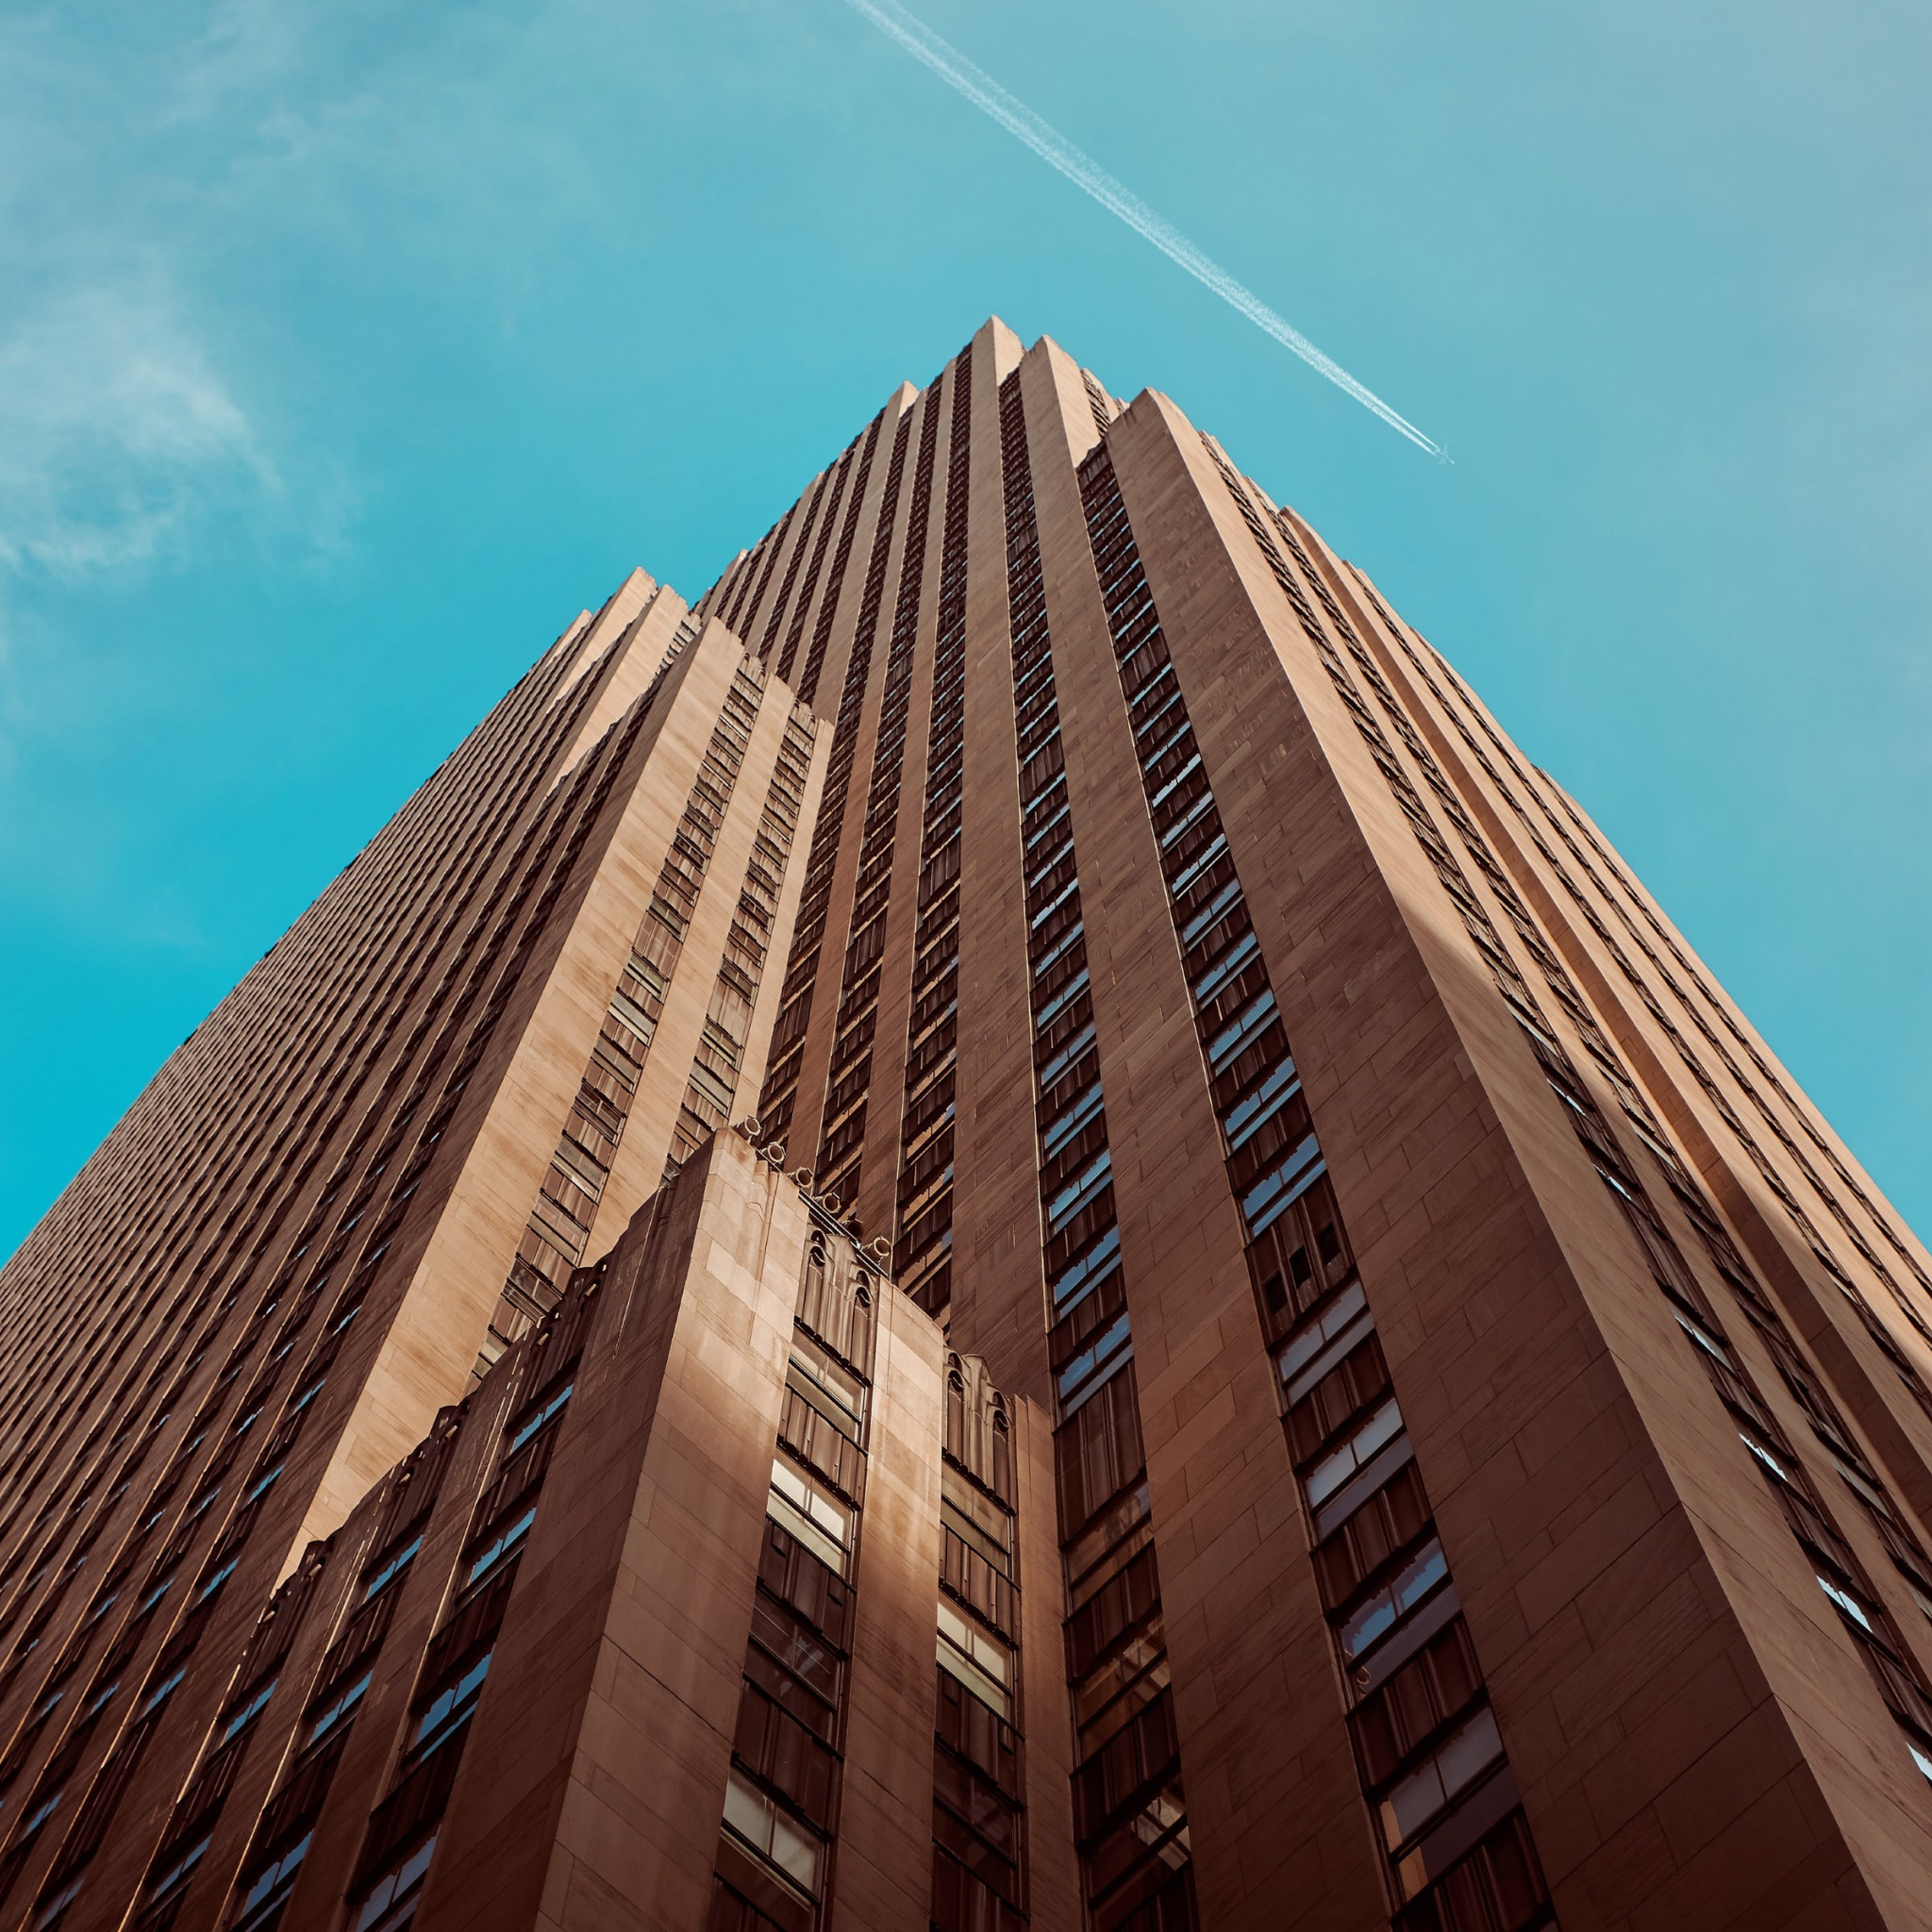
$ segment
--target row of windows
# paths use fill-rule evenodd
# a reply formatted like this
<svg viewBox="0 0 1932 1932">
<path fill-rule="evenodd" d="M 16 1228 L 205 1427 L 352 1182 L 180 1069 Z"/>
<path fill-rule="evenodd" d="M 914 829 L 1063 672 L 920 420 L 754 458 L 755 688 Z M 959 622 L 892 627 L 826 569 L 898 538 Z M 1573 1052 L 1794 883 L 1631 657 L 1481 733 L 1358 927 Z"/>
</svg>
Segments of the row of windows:
<svg viewBox="0 0 1932 1932">
<path fill-rule="evenodd" d="M 472 1524 L 459 1555 L 455 1591 L 428 1645 L 408 1708 L 402 1749 L 388 1795 L 375 1807 L 350 1888 L 350 1932 L 402 1932 L 412 1922 L 431 1864 L 442 1816 L 489 1670 L 524 1549 L 534 1525 L 539 1501 L 575 1385 L 576 1358 L 552 1369 L 553 1347 L 533 1348 L 524 1374 L 541 1385 L 521 1402 L 506 1428 L 495 1474 L 472 1511 Z M 573 1324 L 581 1339 L 581 1301 Z"/>
<path fill-rule="evenodd" d="M 883 421 L 883 411 L 868 427 L 826 586 L 796 688 L 800 702 L 808 706 L 814 702 L 864 501 Z M 897 502 L 895 485 L 888 490 L 881 514 L 890 530 L 891 508 Z M 787 657 L 779 674 L 786 677 L 796 638 L 787 641 Z M 810 602 L 808 589 L 800 609 Z"/>
<path fill-rule="evenodd" d="M 1650 986 L 1637 971 L 1595 908 L 1529 820 L 1520 798 L 1500 777 L 1480 746 L 1476 744 L 1460 714 L 1452 708 L 1443 708 L 1507 804 L 1524 820 L 1533 842 L 1555 872 L 1658 1026 L 1671 1039 L 1686 1065 L 1732 1130 L 1810 1246 L 1817 1259 L 1840 1291 L 1868 1334 L 1925 1412 L 1932 1415 L 1932 1390 L 1883 1324 L 1857 1287 L 1737 1114 L 1728 1098 L 1710 1074 Z M 1924 1314 L 1890 1277 L 1883 1262 L 1874 1256 L 1840 1204 L 1825 1188 L 1784 1126 L 1738 1068 L 1699 1010 L 1688 999 L 1633 920 L 1627 908 L 1613 894 L 1609 893 L 1561 821 L 1551 809 L 1541 794 L 1529 786 L 1514 758 L 1491 730 L 1486 721 L 1480 721 L 1526 789 L 1531 790 L 1572 855 L 1598 891 L 1616 908 L 1627 931 L 1724 1061 L 1740 1087 L 1749 1094 L 1764 1119 L 1783 1143 L 1860 1251 L 1890 1288 L 1902 1313 L 1923 1336 L 1929 1332 Z M 1888 1221 L 1843 1169 L 1835 1155 L 1771 1073 L 1772 1085 L 1786 1100 L 1819 1150 L 1830 1155 L 1835 1168 L 1877 1225 L 1917 1274 L 1920 1265 L 1905 1247 Z M 1621 877 L 1617 864 L 1565 797 L 1561 802 L 1578 831 L 1588 838 L 1607 869 Z M 1702 987 L 1702 982 L 1676 944 L 1645 905 L 1641 908 L 1655 931 L 1687 971 L 1687 975 Z M 1722 1015 L 1736 1039 L 1743 1045 L 1761 1072 L 1767 1072 L 1762 1059 L 1726 1011 Z M 1394 634 L 1441 702 L 1441 691 L 1399 629 Z M 1650 1137 L 1647 1124 L 1640 1113 L 1632 1121 L 1647 1141 Z M 1663 1156 L 1668 1173 L 1674 1163 L 1674 1156 L 1667 1150 Z M 1707 987 L 1703 989 L 1708 1001 L 1711 997 Z"/>
<path fill-rule="evenodd" d="M 1020 1689 L 1019 1575 L 1009 1422 L 1005 1398 L 991 1386 L 983 1361 L 948 1357 L 941 1467 L 941 1556 L 936 1650 L 937 1691 L 934 1761 L 932 1924 L 943 1932 L 1017 1932 L 1026 1909 L 1024 1760 Z"/>
<path fill-rule="evenodd" d="M 1559 1042 L 1385 735 L 1231 468 L 1210 441 L 1209 452 L 1389 785 L 1479 949 L 1592 1165 L 1634 1232 L 1685 1341 L 1731 1413 L 1746 1424 L 1741 1439 L 1902 1731 L 1911 1760 L 1932 1779 L 1932 1688 L 1732 1342 L 1590 1091 Z M 1606 1071 L 1707 1253 L 1856 1498 L 1869 1513 L 1909 1584 L 1932 1572 L 1904 1519 L 1891 1506 L 1855 1437 L 1670 1143 L 1546 943 L 1529 944 L 1530 916 L 1353 629 L 1327 594 L 1285 518 L 1274 523 L 1411 755 L 1573 1022 L 1581 1009 L 1580 1032 L 1592 1059 Z"/>
<path fill-rule="evenodd" d="M 1395 1753 L 1357 1751 L 1363 1793 L 1376 1818 L 1394 1912 L 1404 1913 L 1472 1854 L 1487 1859 L 1489 1843 L 1524 1840 L 1516 1791 L 1460 1616 L 1445 1611 L 1454 1589 L 1300 1085 L 1268 974 L 1108 456 L 1103 445 L 1080 468 L 1083 506 L 1227 1169 L 1265 1328 L 1276 1355 L 1289 1445 L 1310 1526 L 1316 1577 L 1351 1697 L 1350 1726 L 1358 1742 L 1404 1676 L 1420 1627 L 1444 1631 L 1465 1666 L 1453 1700 L 1428 1711 Z M 1537 1880 L 1492 1924 L 1516 1929 L 1547 1922 L 1549 1904 Z"/>
<path fill-rule="evenodd" d="M 665 1172 L 672 1173 L 728 1120 L 763 972 L 808 773 L 814 728 L 808 713 L 796 709 L 787 720 L 763 812 L 737 904 L 693 1062 L 674 1130 Z"/>
<path fill-rule="evenodd" d="M 962 805 L 966 578 L 973 358 L 969 348 L 954 363 L 950 436 L 917 895 L 911 1008 L 908 1022 L 892 1273 L 897 1286 L 936 1320 L 942 1320 L 951 1298 L 959 906 L 959 849 Z"/>
<path fill-rule="evenodd" d="M 792 613 L 775 665 L 777 677 L 790 684 L 793 666 L 838 518 L 846 485 L 854 480 L 855 457 L 858 460 L 856 487 L 843 541 L 838 554 L 822 626 L 829 625 L 831 608 L 835 607 L 850 546 L 858 501 L 862 499 L 881 416 L 849 443 L 831 471 L 808 496 L 807 521 L 790 558 L 777 595 L 769 610 L 756 654 L 768 665 L 774 661 L 773 645 L 788 608 Z M 791 592 L 809 548 L 810 560 L 795 607 L 791 603 Z M 801 694 L 801 702 L 809 705 L 811 691 Z M 756 603 L 745 616 L 756 615 Z"/>
<path fill-rule="evenodd" d="M 758 1926 L 809 1932 L 819 1920 L 838 1822 L 845 1692 L 854 1615 L 853 1575 L 863 1497 L 876 1311 L 874 1283 L 816 1225 L 807 1239 L 778 1440 L 774 1454 L 760 1562 L 708 1922 L 713 1932 Z"/>
<path fill-rule="evenodd" d="M 1093 1014 L 1020 376 L 1015 371 L 1000 386 L 1008 598 L 1034 1071 L 1050 1363 L 1056 1378 L 1056 1463 L 1068 1596 L 1067 1665 L 1075 1720 L 1076 1828 L 1088 1912 L 1100 1932 L 1191 1925 L 1198 1919 L 1139 1424 L 1137 1393 Z M 1169 1747 L 1151 1754 L 1137 1747 L 1158 1738 Z"/>
<path fill-rule="evenodd" d="M 1643 1240 L 1658 1284 L 1676 1305 L 1676 1317 L 1721 1396 L 1738 1415 L 1749 1405 L 1760 1430 L 1771 1430 L 1774 1454 L 1745 1430 L 1744 1442 L 1816 1569 L 1822 1590 L 1834 1606 L 1903 1731 L 1913 1763 L 1932 1778 L 1932 1703 L 1923 1671 L 1825 1507 L 1819 1492 L 1768 1411 L 1673 1242 L 1665 1233 L 1572 1067 L 1533 1037 L 1546 1076 Z M 1643 1102 L 1632 1103 L 1619 1089 L 1627 1113 L 1664 1171 L 1674 1194 L 1792 1398 L 1831 1457 L 1831 1466 L 1867 1516 L 1916 1603 L 1926 1609 L 1924 1583 L 1932 1568 L 1920 1542 L 1891 1501 L 1823 1381 L 1812 1369 Z M 1424 746 L 1419 755 L 1432 782 L 1441 783 Z M 1565 971 L 1533 952 L 1548 979 Z M 1685 1319 L 1693 1303 L 1703 1312 L 1703 1328 Z M 1607 1055 L 1607 1043 L 1586 1033 L 1585 1044 Z M 1499 896 L 1510 911 L 1514 891 L 1505 880 Z M 1488 855 L 1475 833 L 1472 855 L 1480 864 Z M 1376 685 L 1386 709 L 1391 702 L 1385 685 Z M 1359 640 L 1344 631 L 1353 650 L 1360 652 Z"/>
<path fill-rule="evenodd" d="M 556 1303 L 572 1270 L 584 1257 L 600 1201 L 644 1067 L 762 701 L 765 671 L 754 658 L 744 658 L 733 678 L 595 1044 L 477 1357 L 473 1374 L 478 1378 Z M 748 1015 L 736 1029 L 741 1044 Z"/>
<path fill-rule="evenodd" d="M 803 512 L 796 543 L 791 544 L 786 567 L 775 596 L 766 610 L 761 633 L 755 647 L 748 636 L 745 644 L 769 669 L 779 625 L 787 609 L 813 533 L 814 520 L 826 531 L 836 508 L 836 493 L 842 477 L 842 466 L 824 476 L 801 498 L 787 520 L 787 526 Z M 746 615 L 755 618 L 762 604 L 762 586 L 759 600 Z"/>
<path fill-rule="evenodd" d="M 800 506 L 795 501 L 779 521 L 771 528 L 744 562 L 725 602 L 722 620 L 742 639 L 745 624 L 761 603 L 778 557 Z"/>
<path fill-rule="evenodd" d="M 307 1854 L 312 1826 L 364 1696 L 406 1577 L 422 1547 L 424 1526 L 451 1458 L 465 1413 L 459 1408 L 442 1417 L 431 1437 L 391 1477 L 387 1499 L 350 1602 L 350 1615 L 325 1654 L 297 1725 L 294 1757 L 282 1772 L 253 1836 L 230 1915 L 241 1932 L 262 1932 L 279 1917 Z M 174 1921 L 211 1837 L 254 1727 L 278 1690 L 281 1666 L 327 1560 L 326 1548 L 314 1547 L 288 1587 L 274 1598 L 247 1649 L 204 1758 L 174 1811 L 150 1864 L 133 1923 L 142 1932 L 160 1932 Z"/>
<path fill-rule="evenodd" d="M 843 451 L 836 472 L 800 594 L 776 661 L 777 676 L 790 685 L 807 621 L 814 607 L 816 594 L 847 487 L 856 483 L 858 495 L 862 494 L 878 418 L 872 426 Z M 850 548 L 849 535 L 837 556 L 832 581 L 827 590 L 827 601 L 835 605 Z M 844 525 L 849 534 L 854 519 L 849 514 Z M 862 457 L 859 448 L 861 440 L 866 444 Z"/>
<path fill-rule="evenodd" d="M 909 511 L 858 853 L 851 931 L 841 969 L 841 996 L 834 1024 L 831 1062 L 815 1168 L 821 1193 L 849 1205 L 857 1195 L 866 1127 L 882 949 L 896 847 L 898 809 L 924 570 L 940 418 L 938 383 L 924 396 Z"/>
<path fill-rule="evenodd" d="M 367 1137 L 372 1134 L 386 1099 L 391 1096 L 404 1076 L 409 1053 L 426 1031 L 437 1010 L 433 1007 L 431 1012 L 422 1021 L 407 1044 L 403 1055 L 391 1068 L 391 1074 L 370 1112 L 358 1141 L 343 1158 L 338 1179 L 325 1194 L 314 1211 L 308 1229 L 299 1237 L 292 1261 L 300 1261 L 315 1239 L 323 1218 L 336 1203 L 343 1183 L 341 1177 L 350 1172 L 366 1152 L 368 1143 Z M 324 1269 L 339 1257 L 347 1234 L 364 1217 L 375 1182 L 388 1166 L 387 1149 L 391 1147 L 402 1130 L 394 1127 L 355 1198 L 343 1212 L 341 1229 L 331 1250 L 316 1267 Z M 401 1198 L 413 1187 L 416 1174 L 420 1174 L 420 1166 L 414 1162 L 396 1184 L 392 1201 Z M 532 842 L 542 828 L 541 821 L 528 825 L 519 858 L 532 849 Z M 171 1352 L 157 1363 L 149 1380 L 150 1391 L 171 1366 Z M 232 1289 L 217 1312 L 217 1322 L 231 1309 L 240 1292 L 239 1286 Z M 371 1049 L 372 1054 L 379 1053 L 396 1024 L 393 1017 Z M 496 948 L 500 946 L 503 928 L 499 925 L 498 932 L 492 935 L 491 947 L 486 950 L 486 958 L 493 961 Z M 498 892 L 502 891 L 516 875 L 513 866 L 498 875 Z M 208 1343 L 205 1340 L 198 1346 L 189 1370 L 184 1372 L 183 1380 L 206 1352 Z M 422 1090 L 423 1083 L 434 1073 L 434 1055 L 418 1081 L 418 1094 Z M 435 951 L 432 947 L 425 956 L 418 976 L 426 972 Z M 345 1108 L 356 1089 L 353 1080 L 344 1088 L 342 1104 Z M 122 1433 L 115 1438 L 117 1443 L 132 1426 L 133 1417 L 125 1419 Z M 286 1290 L 280 1285 L 270 1290 L 268 1298 L 271 1303 Z M 403 1003 L 412 997 L 416 989 L 414 983 L 401 994 Z M 92 1440 L 97 1440 L 100 1427 L 106 1426 L 104 1418 Z M 509 829 L 507 825 L 499 838 L 499 844 Z M 263 1219 L 272 1224 L 276 1215 L 271 1214 Z M 378 1230 L 372 1240 L 378 1239 L 386 1230 Z M 453 974 L 445 977 L 445 991 Z M 405 1108 L 414 1105 L 414 1095 Z M 264 1244 L 268 1237 L 266 1232 L 261 1239 Z M 591 775 L 588 767 L 583 776 Z M 473 932 L 481 930 L 480 924 Z M 284 1193 L 283 1202 L 290 1197 Z"/>
<path fill-rule="evenodd" d="M 1080 373 L 1095 426 L 1103 438 L 1119 409 L 1093 374 L 1083 368 Z"/>
<path fill-rule="evenodd" d="M 831 750 L 774 1029 L 771 1058 L 758 1105 L 760 1123 L 774 1141 L 783 1141 L 790 1131 L 825 930 L 866 689 L 869 679 L 911 424 L 909 413 L 900 418 L 893 441 L 835 725 Z M 829 591 L 821 631 L 829 626 L 832 600 Z M 823 636 L 814 636 L 813 658 L 822 654 Z M 808 679 L 815 686 L 815 667 L 808 665 Z M 855 493 L 853 516 L 864 492 Z"/>
<path fill-rule="evenodd" d="M 350 1888 L 349 1925 L 358 1932 L 401 1932 L 411 1921 L 428 1873 L 441 1817 L 482 1690 L 558 1437 L 575 1387 L 575 1355 L 558 1365 L 556 1344 L 580 1344 L 587 1309 L 596 1291 L 592 1279 L 532 1348 L 521 1374 L 538 1386 L 519 1402 L 505 1427 L 495 1473 L 475 1505 L 459 1557 L 454 1593 L 425 1653 L 406 1718 L 401 1753 L 385 1797 L 374 1809 Z M 414 1503 L 402 1528 L 382 1527 L 365 1568 L 358 1607 L 332 1649 L 305 1709 L 298 1756 L 284 1775 L 284 1791 L 301 1791 L 300 1808 L 272 1800 L 238 1884 L 242 1915 L 233 1932 L 269 1932 L 294 1884 L 313 1824 L 372 1677 L 375 1657 L 399 1594 L 395 1588 L 419 1553 L 433 1491 Z"/>
</svg>

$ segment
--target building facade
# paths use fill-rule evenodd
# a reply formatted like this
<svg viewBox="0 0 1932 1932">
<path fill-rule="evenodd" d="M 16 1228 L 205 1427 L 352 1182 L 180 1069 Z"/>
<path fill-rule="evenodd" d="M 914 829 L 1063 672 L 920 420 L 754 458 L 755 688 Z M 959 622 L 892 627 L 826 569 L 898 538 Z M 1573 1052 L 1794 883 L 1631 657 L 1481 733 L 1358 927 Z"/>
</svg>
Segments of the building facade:
<svg viewBox="0 0 1932 1932">
<path fill-rule="evenodd" d="M 1374 587 L 1156 391 L 1124 407 L 1060 351 L 989 323 L 924 391 L 906 386 L 694 608 L 640 575 L 578 623 L 177 1054 L 2 1274 L 8 1493 L 0 1532 L 0 1922 L 40 1925 L 555 1925 L 1476 1928 L 1932 1924 L 1932 1260 L 1588 819 Z"/>
</svg>

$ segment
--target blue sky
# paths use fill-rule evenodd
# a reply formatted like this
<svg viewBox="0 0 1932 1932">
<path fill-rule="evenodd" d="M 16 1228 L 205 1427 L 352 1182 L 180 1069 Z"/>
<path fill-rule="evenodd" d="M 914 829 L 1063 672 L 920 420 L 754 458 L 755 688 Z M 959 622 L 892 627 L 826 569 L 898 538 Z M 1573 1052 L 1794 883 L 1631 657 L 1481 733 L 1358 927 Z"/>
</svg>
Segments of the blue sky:
<svg viewBox="0 0 1932 1932">
<path fill-rule="evenodd" d="M 834 0 L 720 0 L 681 8 L 548 0 L 393 7 L 364 0 L 70 0 L 0 14 L 0 1254 L 21 1238 L 165 1057 L 564 623 L 639 562 L 695 597 L 903 378 L 925 381 L 988 312 L 1061 340 L 1121 394 L 1157 384 L 1377 579 L 1485 695 L 1524 746 L 1582 798 L 1908 1217 L 1931 1224 L 1932 1040 L 1927 522 L 1932 504 L 1930 14 L 1904 5 L 1573 8 L 1229 0 L 924 0 L 917 11 L 1456 457 L 1440 467 L 1307 371 Z"/>
</svg>

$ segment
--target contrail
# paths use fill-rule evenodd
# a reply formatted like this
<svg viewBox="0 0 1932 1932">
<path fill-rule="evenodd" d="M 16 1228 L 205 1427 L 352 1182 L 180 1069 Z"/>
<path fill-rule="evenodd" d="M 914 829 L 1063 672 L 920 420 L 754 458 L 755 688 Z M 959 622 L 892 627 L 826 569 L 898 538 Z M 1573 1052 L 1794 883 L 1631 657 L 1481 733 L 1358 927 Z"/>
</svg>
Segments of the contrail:
<svg viewBox="0 0 1932 1932">
<path fill-rule="evenodd" d="M 1010 133 L 1244 316 L 1420 448 L 1447 462 L 1447 452 L 1319 349 L 1277 313 L 1205 254 L 1084 152 L 894 0 L 848 0 L 848 4 Z"/>
</svg>

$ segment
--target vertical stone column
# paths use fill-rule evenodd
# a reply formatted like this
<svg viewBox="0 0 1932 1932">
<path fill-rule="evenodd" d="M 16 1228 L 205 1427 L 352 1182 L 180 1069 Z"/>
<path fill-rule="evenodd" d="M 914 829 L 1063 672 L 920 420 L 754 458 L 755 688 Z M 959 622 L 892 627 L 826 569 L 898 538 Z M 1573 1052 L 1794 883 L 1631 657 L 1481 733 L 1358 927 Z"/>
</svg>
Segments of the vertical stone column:
<svg viewBox="0 0 1932 1932">
<path fill-rule="evenodd" d="M 807 1218 L 796 1194 L 733 1135 L 720 1135 L 681 1174 L 655 1229 L 642 1217 L 608 1263 L 602 1329 L 573 1403 L 493 1667 L 520 1696 L 484 1700 L 456 1788 L 423 1909 L 425 1923 L 448 1926 L 633 1927 L 698 1932 L 708 1908 Z"/>
<path fill-rule="evenodd" d="M 933 1744 L 936 1711 L 936 1642 L 941 1542 L 941 1451 L 943 1439 L 943 1345 L 937 1326 L 890 1288 L 881 1296 L 868 1458 L 866 1500 L 856 1574 L 856 1624 L 849 1680 L 843 1790 L 827 1924 L 832 1932 L 914 1932 L 927 1924 L 931 1879 Z"/>
</svg>

